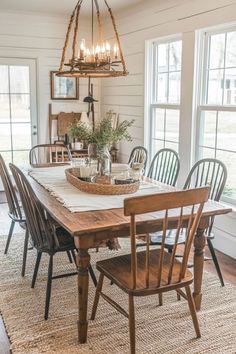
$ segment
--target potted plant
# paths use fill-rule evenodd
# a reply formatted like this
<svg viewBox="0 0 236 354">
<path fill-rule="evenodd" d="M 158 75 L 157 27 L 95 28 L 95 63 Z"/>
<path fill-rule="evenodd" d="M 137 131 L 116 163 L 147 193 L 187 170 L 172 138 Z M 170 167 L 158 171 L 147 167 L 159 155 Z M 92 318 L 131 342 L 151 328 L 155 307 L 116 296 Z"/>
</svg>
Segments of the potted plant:
<svg viewBox="0 0 236 354">
<path fill-rule="evenodd" d="M 89 138 L 91 134 L 91 132 L 87 124 L 83 122 L 77 120 L 75 121 L 69 125 L 68 132 L 69 136 L 71 136 L 73 140 L 73 144 L 72 149 L 73 147 L 76 151 L 77 150 L 83 149 L 84 144 L 86 144 L 89 140 Z"/>
<path fill-rule="evenodd" d="M 114 129 L 111 118 L 108 114 L 108 116 L 104 118 L 96 124 L 94 129 L 89 136 L 89 143 L 97 144 L 99 166 L 98 170 L 100 175 L 109 174 L 111 170 L 111 157 L 109 151 L 112 146 L 117 143 L 123 140 L 132 141 L 132 138 L 128 130 L 133 124 L 134 120 L 129 121 L 125 120 L 118 124 Z"/>
</svg>

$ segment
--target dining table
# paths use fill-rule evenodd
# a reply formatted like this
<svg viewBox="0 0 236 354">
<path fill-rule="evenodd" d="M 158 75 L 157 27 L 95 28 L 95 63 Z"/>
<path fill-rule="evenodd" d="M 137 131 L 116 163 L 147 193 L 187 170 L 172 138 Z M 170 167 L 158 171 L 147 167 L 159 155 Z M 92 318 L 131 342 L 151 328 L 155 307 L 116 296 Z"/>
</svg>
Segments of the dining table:
<svg viewBox="0 0 236 354">
<path fill-rule="evenodd" d="M 88 327 L 88 299 L 89 279 L 88 268 L 90 264 L 90 249 L 98 246 L 100 242 L 107 240 L 111 240 L 116 237 L 122 238 L 129 236 L 130 218 L 124 216 L 123 203 L 124 199 L 137 195 L 139 193 L 129 194 L 122 196 L 110 197 L 111 202 L 103 196 L 86 194 L 79 191 L 74 186 L 70 186 L 65 176 L 64 170 L 59 172 L 59 167 L 46 167 L 38 169 L 37 168 L 27 171 L 28 179 L 37 197 L 47 211 L 56 222 L 67 230 L 74 239 L 77 250 L 78 286 L 78 337 L 79 343 L 84 343 L 87 341 Z M 209 200 L 204 207 L 194 240 L 194 249 L 193 270 L 194 274 L 193 295 L 197 311 L 201 309 L 202 293 L 202 281 L 204 264 L 205 238 L 205 231 L 209 225 L 210 219 L 218 215 L 226 214 L 232 212 L 231 208 L 226 206 L 222 203 Z M 146 234 L 161 231 L 163 223 L 163 214 L 159 212 L 137 216 L 136 222 L 137 234 Z M 152 187 L 144 193 L 163 193 L 177 190 L 171 186 L 145 178 L 143 183 L 147 183 Z M 69 208 L 62 196 L 60 196 L 59 189 L 53 191 L 54 185 L 56 185 L 57 175 L 61 185 L 66 189 L 65 200 L 70 192 L 75 201 L 77 201 L 78 207 Z M 168 228 L 173 229 L 177 227 L 178 213 L 173 208 L 171 222 Z M 47 175 L 48 171 L 52 171 L 50 175 L 51 179 Z M 188 214 L 188 209 L 185 209 L 185 213 Z M 104 200 L 103 204 L 100 203 Z"/>
</svg>

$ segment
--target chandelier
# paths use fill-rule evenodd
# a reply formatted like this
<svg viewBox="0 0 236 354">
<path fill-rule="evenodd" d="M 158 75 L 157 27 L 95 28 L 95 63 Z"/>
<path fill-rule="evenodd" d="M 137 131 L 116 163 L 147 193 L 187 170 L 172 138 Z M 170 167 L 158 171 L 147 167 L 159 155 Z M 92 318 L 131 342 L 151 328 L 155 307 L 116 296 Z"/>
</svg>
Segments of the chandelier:
<svg viewBox="0 0 236 354">
<path fill-rule="evenodd" d="M 91 10 L 92 14 L 91 23 L 91 39 L 87 40 L 79 37 L 79 19 L 81 7 L 83 3 L 83 0 L 79 0 L 71 15 L 67 31 L 61 59 L 60 67 L 57 76 L 76 77 L 89 77 L 93 78 L 125 76 L 128 74 L 124 58 L 122 51 L 119 37 L 116 26 L 115 20 L 111 9 L 106 0 L 100 0 L 104 2 L 109 14 L 112 27 L 114 32 L 115 42 L 111 44 L 109 41 L 104 39 L 104 33 L 98 0 L 91 0 L 92 4 Z M 65 62 L 69 48 L 70 41 L 72 44 L 72 55 L 68 62 Z M 96 22 L 94 13 L 96 10 Z"/>
</svg>

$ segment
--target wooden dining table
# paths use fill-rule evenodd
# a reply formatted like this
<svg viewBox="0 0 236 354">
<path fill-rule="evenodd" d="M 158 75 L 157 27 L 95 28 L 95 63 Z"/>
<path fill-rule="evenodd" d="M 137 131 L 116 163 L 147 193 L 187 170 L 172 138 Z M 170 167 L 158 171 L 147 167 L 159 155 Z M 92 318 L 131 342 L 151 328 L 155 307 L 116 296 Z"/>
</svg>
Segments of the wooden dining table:
<svg viewBox="0 0 236 354">
<path fill-rule="evenodd" d="M 72 235 L 77 249 L 78 285 L 78 335 L 79 343 L 84 343 L 87 341 L 88 323 L 88 317 L 87 313 L 88 307 L 88 292 L 89 282 L 88 267 L 90 263 L 90 258 L 89 249 L 95 247 L 102 241 L 116 237 L 128 237 L 129 233 L 130 218 L 124 216 L 123 208 L 119 208 L 102 210 L 96 210 L 96 204 L 93 211 L 71 212 L 66 208 L 53 196 L 43 187 L 37 182 L 33 178 L 29 177 L 30 183 L 38 198 L 51 216 Z M 211 201 L 209 200 L 205 205 L 199 225 L 194 240 L 194 278 L 193 295 L 197 310 L 201 310 L 202 290 L 202 281 L 204 262 L 205 239 L 204 230 L 208 227 L 210 218 L 219 215 L 230 213 L 232 210 L 218 202 Z M 162 214 L 154 213 L 137 216 L 137 234 L 144 234 L 158 231 L 162 229 L 163 218 Z M 176 228 L 177 224 L 177 213 L 173 212 L 171 224 L 168 228 Z M 170 192 L 170 186 L 166 186 L 162 184 L 162 191 Z M 127 195 L 128 198 L 133 195 Z M 158 182 L 152 182 L 158 184 Z"/>
</svg>

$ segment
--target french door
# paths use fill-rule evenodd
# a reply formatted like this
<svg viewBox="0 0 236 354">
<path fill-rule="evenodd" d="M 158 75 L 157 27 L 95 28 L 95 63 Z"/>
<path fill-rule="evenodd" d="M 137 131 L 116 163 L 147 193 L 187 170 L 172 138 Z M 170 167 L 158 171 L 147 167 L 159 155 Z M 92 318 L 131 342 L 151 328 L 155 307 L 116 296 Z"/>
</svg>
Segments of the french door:
<svg viewBox="0 0 236 354">
<path fill-rule="evenodd" d="M 18 165 L 23 165 L 28 163 L 28 156 L 30 148 L 37 143 L 37 115 L 36 92 L 36 65 L 35 60 L 30 59 L 0 58 L 0 152 L 7 163 L 12 162 Z"/>
</svg>

